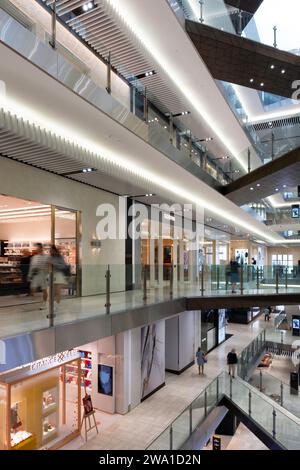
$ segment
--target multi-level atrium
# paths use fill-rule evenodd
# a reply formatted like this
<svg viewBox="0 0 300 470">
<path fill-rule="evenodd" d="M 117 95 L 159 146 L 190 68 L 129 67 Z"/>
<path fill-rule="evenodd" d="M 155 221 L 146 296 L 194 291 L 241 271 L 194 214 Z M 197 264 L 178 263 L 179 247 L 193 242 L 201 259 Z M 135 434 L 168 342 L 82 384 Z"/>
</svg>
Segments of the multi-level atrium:
<svg viewBox="0 0 300 470">
<path fill-rule="evenodd" d="M 114 460 L 126 450 L 139 462 L 138 455 L 174 456 L 167 463 L 180 463 L 177 456 L 210 459 L 205 450 L 300 450 L 299 362 L 300 300 L 300 64 L 299 1 L 239 0 L 0 0 L 0 450 L 97 450 L 98 462 L 132 466 L 134 461 Z"/>
</svg>

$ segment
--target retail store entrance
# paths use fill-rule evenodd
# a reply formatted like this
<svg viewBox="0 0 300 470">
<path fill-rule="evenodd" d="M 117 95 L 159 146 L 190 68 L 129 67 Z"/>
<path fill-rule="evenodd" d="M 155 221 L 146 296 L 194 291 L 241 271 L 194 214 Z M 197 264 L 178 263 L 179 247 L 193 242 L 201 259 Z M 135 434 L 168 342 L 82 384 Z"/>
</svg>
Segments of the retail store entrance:
<svg viewBox="0 0 300 470">
<path fill-rule="evenodd" d="M 67 296 L 80 295 L 80 279 L 78 247 L 79 243 L 79 225 L 78 221 L 80 214 L 75 211 L 43 204 L 39 202 L 24 200 L 0 194 L 0 307 L 37 301 L 41 295 L 39 287 L 35 296 L 32 296 L 32 276 L 30 277 L 30 268 L 33 258 L 36 253 L 38 243 L 42 244 L 44 254 L 49 255 L 51 245 L 56 245 L 69 271 L 63 286 L 62 295 Z"/>
</svg>

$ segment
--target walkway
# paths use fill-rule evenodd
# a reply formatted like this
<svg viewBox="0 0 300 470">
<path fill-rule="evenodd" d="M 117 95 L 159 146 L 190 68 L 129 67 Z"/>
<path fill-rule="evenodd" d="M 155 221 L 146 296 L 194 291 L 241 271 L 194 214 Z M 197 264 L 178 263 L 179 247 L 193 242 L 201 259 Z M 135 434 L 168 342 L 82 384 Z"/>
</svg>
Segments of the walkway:
<svg viewBox="0 0 300 470">
<path fill-rule="evenodd" d="M 21 297 L 0 297 L 0 338 L 17 335 L 25 332 L 29 332 L 48 328 L 49 324 L 47 317 L 48 312 L 39 310 L 40 303 L 29 303 L 27 298 Z M 63 300 L 60 306 L 54 324 L 59 325 L 95 317 L 106 314 L 105 304 L 106 300 L 105 295 L 96 295 L 93 296 L 77 298 L 71 298 Z M 142 290 L 136 290 L 125 292 L 113 293 L 111 296 L 111 313 L 121 312 L 147 305 L 170 300 L 170 289 L 168 285 L 162 288 L 152 288 L 147 290 L 147 302 L 144 301 Z M 173 288 L 173 299 L 187 297 L 200 297 L 201 294 L 199 284 L 194 283 L 178 284 L 178 286 Z M 274 287 L 258 289 L 250 288 L 244 290 L 244 295 L 252 295 L 275 294 Z M 227 295 L 226 289 L 222 288 L 218 290 L 211 290 L 210 286 L 205 286 L 205 297 L 210 296 L 214 297 Z M 294 294 L 299 292 L 300 288 L 292 288 L 286 289 L 284 288 L 280 289 L 280 293 L 289 293 Z M 13 306 L 6 306 L 9 304 Z"/>
<path fill-rule="evenodd" d="M 266 326 L 264 321 L 259 319 L 249 325 L 230 324 L 227 328 L 227 332 L 234 335 L 209 354 L 204 376 L 199 376 L 196 367 L 191 367 L 179 376 L 172 374 L 166 374 L 166 386 L 150 397 L 129 413 L 121 417 L 109 427 L 102 431 L 100 429 L 100 434 L 82 446 L 81 450 L 94 449 L 92 450 L 144 449 L 178 416 L 225 367 L 227 353 L 234 346 L 238 353 L 247 346 L 259 333 Z"/>
</svg>

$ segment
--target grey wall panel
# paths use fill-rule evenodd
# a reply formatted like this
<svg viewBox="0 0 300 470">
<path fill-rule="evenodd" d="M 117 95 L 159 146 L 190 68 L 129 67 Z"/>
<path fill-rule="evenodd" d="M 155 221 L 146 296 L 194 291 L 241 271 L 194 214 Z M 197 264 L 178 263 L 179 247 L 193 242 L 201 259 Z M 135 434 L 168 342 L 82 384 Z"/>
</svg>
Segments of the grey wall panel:
<svg viewBox="0 0 300 470">
<path fill-rule="evenodd" d="M 165 365 L 167 370 L 175 371 L 179 371 L 179 317 L 178 316 L 171 318 L 167 319 L 165 323 L 165 343 L 166 361 Z"/>
</svg>

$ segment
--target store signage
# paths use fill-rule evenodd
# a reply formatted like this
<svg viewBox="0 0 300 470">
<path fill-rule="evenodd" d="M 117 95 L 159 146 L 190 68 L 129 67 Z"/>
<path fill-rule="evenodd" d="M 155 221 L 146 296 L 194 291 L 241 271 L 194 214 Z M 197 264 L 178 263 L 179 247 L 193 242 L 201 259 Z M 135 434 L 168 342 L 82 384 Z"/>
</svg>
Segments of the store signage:
<svg viewBox="0 0 300 470">
<path fill-rule="evenodd" d="M 75 351 L 65 351 L 55 355 L 44 358 L 40 360 L 34 362 L 30 364 L 30 370 L 33 371 L 44 368 L 51 365 L 59 363 L 63 363 L 67 361 L 71 361 L 78 358 L 79 356 L 77 352 Z"/>
<path fill-rule="evenodd" d="M 299 218 L 299 212 L 300 206 L 298 205 L 292 205 L 292 218 Z"/>
<path fill-rule="evenodd" d="M 212 446 L 213 450 L 221 450 L 221 437 L 216 435 L 214 435 L 213 438 Z"/>
</svg>

